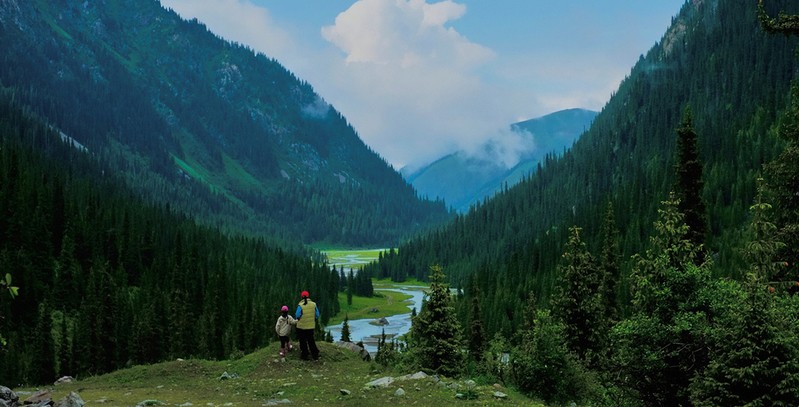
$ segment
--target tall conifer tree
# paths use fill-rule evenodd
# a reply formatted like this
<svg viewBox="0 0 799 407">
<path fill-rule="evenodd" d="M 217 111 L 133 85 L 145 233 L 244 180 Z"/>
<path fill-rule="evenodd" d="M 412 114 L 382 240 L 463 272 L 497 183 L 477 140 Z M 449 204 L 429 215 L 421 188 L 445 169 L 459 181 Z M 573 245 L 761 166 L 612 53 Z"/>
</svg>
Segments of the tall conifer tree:
<svg viewBox="0 0 799 407">
<path fill-rule="evenodd" d="M 481 361 L 485 350 L 486 341 L 485 337 L 485 333 L 482 320 L 482 313 L 480 301 L 480 291 L 478 286 L 474 285 L 472 289 L 472 300 L 469 317 L 469 327 L 470 329 L 468 334 L 469 342 L 468 344 L 470 357 L 477 362 Z"/>
<path fill-rule="evenodd" d="M 351 342 L 349 325 L 348 320 L 348 314 L 346 314 L 345 317 L 344 321 L 342 325 L 341 336 L 341 341 L 344 342 Z"/>
<path fill-rule="evenodd" d="M 704 244 L 707 226 L 705 205 L 702 196 L 703 184 L 703 167 L 699 157 L 697 144 L 698 136 L 693 126 L 693 120 L 690 108 L 686 108 L 680 126 L 677 130 L 677 148 L 676 171 L 677 177 L 675 190 L 679 199 L 679 209 L 684 215 L 684 222 L 688 227 L 687 238 L 696 245 Z M 697 264 L 702 261 L 700 252 L 698 252 Z"/>
<path fill-rule="evenodd" d="M 562 263 L 558 267 L 558 288 L 552 303 L 554 313 L 565 325 L 566 338 L 569 344 L 570 349 L 584 360 L 590 360 L 598 350 L 604 331 L 602 319 L 606 316 L 601 313 L 601 301 L 599 290 L 603 277 L 593 257 L 588 251 L 580 236 L 581 228 L 575 226 L 570 229 L 570 235 L 562 259 Z"/>
<path fill-rule="evenodd" d="M 729 284 L 725 291 L 719 290 L 711 304 L 714 317 L 714 324 L 710 337 L 708 368 L 691 384 L 692 402 L 697 405 L 793 405 L 799 398 L 799 387 L 795 386 L 799 378 L 799 330 L 796 325 L 797 302 L 782 290 L 772 294 L 767 288 L 770 278 L 779 267 L 776 257 L 783 244 L 775 239 L 776 227 L 769 219 L 770 205 L 763 201 L 762 181 L 755 203 L 751 206 L 752 220 L 749 226 L 749 241 L 745 248 L 745 256 L 749 264 L 749 271 L 742 288 L 738 283 Z"/>
<path fill-rule="evenodd" d="M 600 268 L 603 274 L 603 282 L 601 288 L 601 292 L 603 311 L 607 318 L 612 322 L 617 321 L 619 316 L 618 308 L 617 291 L 620 269 L 619 236 L 619 232 L 616 225 L 613 206 L 611 201 L 608 201 L 605 214 L 605 218 L 602 227 L 602 242 L 600 262 Z"/>
<path fill-rule="evenodd" d="M 613 368 L 623 386 L 634 389 L 646 405 L 690 405 L 688 387 L 692 380 L 707 364 L 707 347 L 704 336 L 706 331 L 706 307 L 698 293 L 708 285 L 710 278 L 709 268 L 694 265 L 699 248 L 686 237 L 688 229 L 683 220 L 683 214 L 678 209 L 678 200 L 672 193 L 659 212 L 659 217 L 655 224 L 655 235 L 650 238 L 650 247 L 644 256 L 633 256 L 634 268 L 632 277 L 633 315 L 615 326 L 611 335 L 611 341 L 614 345 Z"/>
<path fill-rule="evenodd" d="M 426 370 L 448 376 L 456 376 L 460 373 L 462 366 L 461 338 L 459 334 L 461 330 L 453 305 L 448 285 L 444 283 L 445 276 L 441 266 L 435 265 L 430 268 L 431 272 L 429 276 L 430 284 L 430 289 L 427 300 L 423 305 L 421 312 L 413 319 L 412 326 L 415 345 L 414 352 L 421 366 Z"/>
</svg>

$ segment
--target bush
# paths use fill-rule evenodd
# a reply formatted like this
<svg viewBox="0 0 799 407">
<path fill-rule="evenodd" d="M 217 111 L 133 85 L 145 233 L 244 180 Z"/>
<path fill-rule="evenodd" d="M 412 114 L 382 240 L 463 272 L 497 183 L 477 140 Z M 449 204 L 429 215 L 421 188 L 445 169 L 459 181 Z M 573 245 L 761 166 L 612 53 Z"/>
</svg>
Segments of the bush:
<svg viewBox="0 0 799 407">
<path fill-rule="evenodd" d="M 598 385 L 595 378 L 568 349 L 565 337 L 565 326 L 554 320 L 548 310 L 537 311 L 534 329 L 522 333 L 523 338 L 521 346 L 513 349 L 510 356 L 510 372 L 513 382 L 522 391 L 531 396 L 538 397 L 549 403 L 564 404 L 570 401 L 580 402 L 599 398 Z"/>
</svg>

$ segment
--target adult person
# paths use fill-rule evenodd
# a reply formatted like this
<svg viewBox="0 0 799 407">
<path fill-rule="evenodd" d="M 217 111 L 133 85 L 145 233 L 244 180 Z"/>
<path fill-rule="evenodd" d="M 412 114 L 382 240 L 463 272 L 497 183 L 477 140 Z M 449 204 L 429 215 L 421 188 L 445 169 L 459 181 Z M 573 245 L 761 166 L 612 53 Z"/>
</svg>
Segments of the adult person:
<svg viewBox="0 0 799 407">
<path fill-rule="evenodd" d="M 308 291 L 302 291 L 301 295 L 301 299 L 296 310 L 295 315 L 297 322 L 296 326 L 297 336 L 299 340 L 301 353 L 300 357 L 304 360 L 309 360 L 309 355 L 315 360 L 319 360 L 319 351 L 316 345 L 314 336 L 316 324 L 320 316 L 316 303 L 310 300 Z"/>
</svg>

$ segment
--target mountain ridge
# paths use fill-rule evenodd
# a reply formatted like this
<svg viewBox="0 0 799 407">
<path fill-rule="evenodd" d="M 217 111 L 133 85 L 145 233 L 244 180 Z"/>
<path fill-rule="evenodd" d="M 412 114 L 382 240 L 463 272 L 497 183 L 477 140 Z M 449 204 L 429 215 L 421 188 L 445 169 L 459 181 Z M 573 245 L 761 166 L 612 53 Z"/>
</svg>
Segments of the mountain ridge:
<svg viewBox="0 0 799 407">
<path fill-rule="evenodd" d="M 155 202 L 168 203 L 204 221 L 232 231 L 280 236 L 310 243 L 389 244 L 449 218 L 443 204 L 420 200 L 410 185 L 359 138 L 347 120 L 310 87 L 274 60 L 243 46 L 222 40 L 195 20 L 185 21 L 156 1 L 81 2 L 36 0 L 31 2 L 5 2 L 0 5 L 0 28 L 3 38 L 4 68 L 0 77 L 3 86 L 19 89 L 16 95 L 58 128 L 127 175 L 128 182 Z M 339 210 L 343 205 L 358 208 L 350 213 Z"/>
<path fill-rule="evenodd" d="M 496 161 L 492 155 L 492 150 L 503 148 L 500 140 L 491 140 L 486 142 L 480 152 L 471 153 L 461 150 L 447 155 L 411 173 L 403 173 L 405 179 L 413 185 L 422 196 L 443 199 L 445 203 L 461 213 L 467 212 L 471 206 L 493 195 L 503 189 L 514 185 L 533 172 L 540 163 L 544 161 L 549 154 L 556 156 L 573 143 L 587 128 L 597 113 L 586 109 L 574 108 L 557 111 L 540 117 L 515 123 L 510 126 L 510 131 L 525 144 L 520 151 L 510 151 L 519 155 L 517 161 L 509 168 L 502 162 Z"/>
</svg>

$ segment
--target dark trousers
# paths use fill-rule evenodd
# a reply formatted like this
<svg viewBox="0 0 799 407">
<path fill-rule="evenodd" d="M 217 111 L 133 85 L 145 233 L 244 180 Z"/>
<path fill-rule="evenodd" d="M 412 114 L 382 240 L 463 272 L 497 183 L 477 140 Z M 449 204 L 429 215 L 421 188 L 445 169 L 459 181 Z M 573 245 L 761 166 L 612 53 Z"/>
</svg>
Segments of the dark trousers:
<svg viewBox="0 0 799 407">
<path fill-rule="evenodd" d="M 297 335 L 300 345 L 301 359 L 309 359 L 309 354 L 314 360 L 319 359 L 319 351 L 316 345 L 314 337 L 314 329 L 300 329 L 296 329 Z"/>
</svg>

